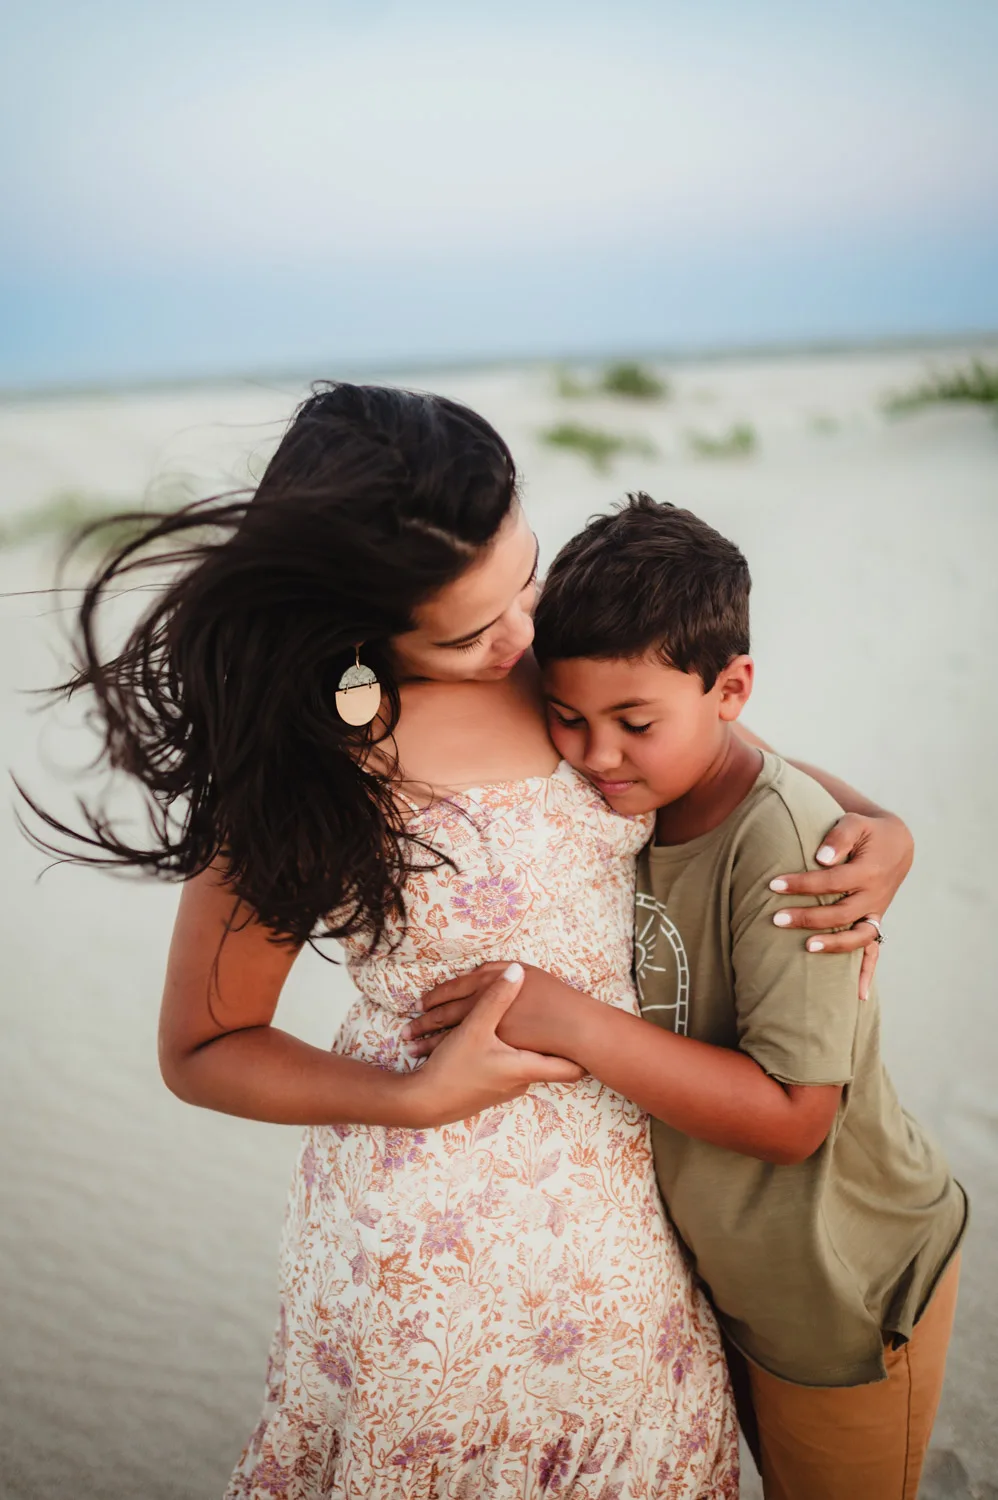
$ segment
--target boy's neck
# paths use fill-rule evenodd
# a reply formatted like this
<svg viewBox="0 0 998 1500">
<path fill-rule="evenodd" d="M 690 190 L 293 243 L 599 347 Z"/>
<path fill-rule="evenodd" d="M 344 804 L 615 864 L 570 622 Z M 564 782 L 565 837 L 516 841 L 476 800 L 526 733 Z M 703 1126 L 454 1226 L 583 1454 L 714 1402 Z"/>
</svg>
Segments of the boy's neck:
<svg viewBox="0 0 998 1500">
<path fill-rule="evenodd" d="M 745 743 L 729 726 L 725 726 L 725 734 L 717 755 L 697 782 L 682 796 L 657 810 L 655 843 L 667 845 L 675 845 L 687 842 L 718 827 L 747 796 L 757 780 L 762 764 L 761 752 Z"/>
</svg>

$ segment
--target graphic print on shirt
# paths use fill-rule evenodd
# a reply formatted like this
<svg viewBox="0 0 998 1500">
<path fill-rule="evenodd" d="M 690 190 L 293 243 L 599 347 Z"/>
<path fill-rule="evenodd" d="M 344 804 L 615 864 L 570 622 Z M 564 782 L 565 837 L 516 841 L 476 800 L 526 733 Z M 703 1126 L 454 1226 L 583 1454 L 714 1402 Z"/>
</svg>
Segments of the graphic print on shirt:
<svg viewBox="0 0 998 1500">
<path fill-rule="evenodd" d="M 686 1036 L 689 1020 L 690 974 L 686 951 L 679 930 L 671 920 L 664 905 L 650 894 L 638 892 L 636 896 L 635 931 L 635 973 L 642 1015 L 663 1011 L 669 1014 L 672 1030 Z M 664 995 L 676 997 L 656 1004 L 646 1003 L 645 977 L 653 973 L 665 976 L 662 982 Z"/>
</svg>

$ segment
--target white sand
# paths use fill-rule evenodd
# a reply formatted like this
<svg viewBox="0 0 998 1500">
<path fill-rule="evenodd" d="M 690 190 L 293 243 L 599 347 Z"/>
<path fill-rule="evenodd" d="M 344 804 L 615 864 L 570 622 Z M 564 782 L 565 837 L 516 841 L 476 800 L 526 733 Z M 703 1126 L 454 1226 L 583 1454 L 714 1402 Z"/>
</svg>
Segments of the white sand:
<svg viewBox="0 0 998 1500">
<path fill-rule="evenodd" d="M 952 406 L 889 422 L 877 410 L 882 392 L 914 380 L 931 361 L 905 353 L 677 367 L 675 399 L 662 405 L 557 399 L 547 371 L 489 371 L 410 380 L 464 398 L 496 422 L 518 455 L 545 558 L 592 511 L 636 486 L 697 509 L 744 546 L 753 568 L 759 688 L 748 721 L 781 749 L 826 764 L 907 816 L 919 842 L 916 868 L 890 916 L 882 972 L 887 1060 L 906 1104 L 941 1136 L 975 1203 L 957 1332 L 936 1446 L 954 1451 L 976 1486 L 997 1473 L 994 1238 L 998 1230 L 996 986 L 992 950 L 998 892 L 994 855 L 996 739 L 998 424 L 983 411 Z M 4 1207 L 0 1230 L 3 1314 L 0 1492 L 10 1500 L 207 1500 L 217 1495 L 257 1414 L 274 1306 L 277 1239 L 296 1132 L 216 1117 L 179 1105 L 160 1084 L 154 1055 L 158 995 L 176 892 L 59 867 L 34 884 L 41 861 L 2 818 Z M 68 488 L 134 498 L 164 470 L 213 486 L 245 475 L 248 455 L 273 441 L 297 394 L 288 388 L 224 388 L 0 405 L 0 519 Z M 56 772 L 68 749 L 64 731 L 32 717 L 21 690 L 51 681 L 58 600 L 36 597 L 0 601 L 1 760 L 65 810 L 73 790 Z M 282 1002 L 282 1023 L 317 1042 L 330 1040 L 350 990 L 341 972 L 306 954 Z M 620 458 L 609 475 L 537 442 L 536 430 L 556 420 L 587 421 L 651 437 L 661 458 Z M 737 419 L 756 424 L 761 450 L 746 461 L 695 460 L 684 447 L 687 428 L 717 433 Z M 46 552 L 0 551 L 0 590 L 41 588 L 51 573 Z M 970 1494 L 957 1478 L 939 1493 Z"/>
</svg>

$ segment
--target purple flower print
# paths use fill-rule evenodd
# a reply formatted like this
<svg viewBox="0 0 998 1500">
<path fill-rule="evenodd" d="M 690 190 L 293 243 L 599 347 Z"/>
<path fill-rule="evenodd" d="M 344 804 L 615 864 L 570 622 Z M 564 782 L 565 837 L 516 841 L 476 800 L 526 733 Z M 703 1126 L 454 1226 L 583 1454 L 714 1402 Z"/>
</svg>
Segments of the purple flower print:
<svg viewBox="0 0 998 1500">
<path fill-rule="evenodd" d="M 682 1308 L 675 1303 L 661 1323 L 655 1357 L 661 1364 L 672 1360 L 672 1375 L 677 1384 L 681 1383 L 693 1366 L 695 1350 L 694 1342 L 686 1330 Z"/>
<path fill-rule="evenodd" d="M 320 1370 L 330 1382 L 341 1386 L 344 1390 L 349 1389 L 352 1383 L 352 1376 L 348 1361 L 329 1342 L 322 1340 L 315 1345 L 313 1357 Z"/>
<path fill-rule="evenodd" d="M 381 1163 L 382 1168 L 386 1171 L 398 1170 L 416 1161 L 419 1155 L 419 1148 L 425 1144 L 426 1137 L 424 1132 L 410 1130 L 399 1127 L 386 1127 L 385 1132 L 385 1145 Z"/>
<path fill-rule="evenodd" d="M 544 1446 L 539 1471 L 540 1486 L 542 1491 L 560 1488 L 562 1481 L 568 1476 L 571 1456 L 571 1446 L 569 1438 L 564 1435 L 560 1438 Z"/>
<path fill-rule="evenodd" d="M 560 1364 L 572 1355 L 582 1346 L 584 1339 L 583 1331 L 577 1323 L 565 1318 L 556 1318 L 539 1332 L 534 1341 L 535 1354 L 545 1365 Z"/>
<path fill-rule="evenodd" d="M 392 1459 L 392 1464 L 399 1467 L 408 1467 L 426 1462 L 437 1456 L 447 1454 L 452 1447 L 454 1441 L 453 1436 L 447 1433 L 441 1427 L 417 1433 L 411 1437 L 397 1450 Z"/>
<path fill-rule="evenodd" d="M 302 1157 L 301 1169 L 307 1192 L 310 1193 L 318 1175 L 318 1163 L 314 1146 L 310 1143 L 306 1148 Z"/>
<path fill-rule="evenodd" d="M 678 1346 L 682 1333 L 682 1312 L 678 1304 L 673 1304 L 663 1320 L 660 1328 L 656 1353 L 656 1357 L 659 1362 L 663 1363 L 672 1357 Z"/>
<path fill-rule="evenodd" d="M 426 1338 L 425 1326 L 428 1315 L 428 1309 L 419 1309 L 412 1318 L 402 1317 L 389 1332 L 389 1341 L 393 1352 L 397 1358 L 406 1355 L 415 1344 L 421 1342 Z"/>
<path fill-rule="evenodd" d="M 452 1210 L 445 1212 L 436 1212 L 429 1219 L 421 1244 L 423 1255 L 432 1256 L 455 1251 L 467 1235 L 464 1217 L 458 1212 Z"/>
<path fill-rule="evenodd" d="M 287 1500 L 288 1492 L 289 1471 L 281 1464 L 274 1454 L 270 1453 L 263 1458 L 254 1468 L 252 1472 L 253 1493 L 264 1493 L 273 1497 L 277 1500 Z"/>
<path fill-rule="evenodd" d="M 455 911 L 470 922 L 475 931 L 501 930 L 513 924 L 519 918 L 523 905 L 523 899 L 517 888 L 517 878 L 509 876 L 504 877 L 498 873 L 464 882 L 458 887 L 460 894 L 454 896 L 452 902 Z"/>
</svg>

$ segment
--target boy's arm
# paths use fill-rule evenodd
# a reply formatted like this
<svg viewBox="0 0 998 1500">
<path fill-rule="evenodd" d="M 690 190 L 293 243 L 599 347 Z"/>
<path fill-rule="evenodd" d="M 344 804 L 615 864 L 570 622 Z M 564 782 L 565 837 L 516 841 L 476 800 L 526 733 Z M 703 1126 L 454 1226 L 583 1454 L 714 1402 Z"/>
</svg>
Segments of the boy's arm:
<svg viewBox="0 0 998 1500">
<path fill-rule="evenodd" d="M 773 930 L 772 918 L 781 900 L 769 888 L 774 872 L 789 863 L 808 864 L 804 853 L 828 817 L 826 799 L 814 787 L 788 785 L 793 811 L 783 793 L 773 792 L 743 824 L 730 857 L 731 875 L 726 901 L 730 913 L 731 1017 L 739 1050 L 678 1035 L 579 992 L 546 972 L 528 967 L 524 989 L 499 1026 L 500 1039 L 513 1046 L 570 1058 L 603 1082 L 683 1133 L 722 1147 L 783 1165 L 803 1161 L 822 1144 L 834 1120 L 843 1087 L 851 1078 L 858 1011 L 855 955 L 840 955 L 821 965 L 811 962 L 802 945 Z M 444 984 L 423 999 L 423 1013 L 406 1030 L 412 1038 L 461 1022 L 495 964 Z M 417 1055 L 433 1050 L 431 1038 L 415 1048 Z"/>
<path fill-rule="evenodd" d="M 746 1053 L 708 1044 L 670 1032 L 576 990 L 545 971 L 527 965 L 523 989 L 500 1023 L 498 1034 L 510 1046 L 572 1059 L 598 1080 L 682 1133 L 726 1149 L 781 1165 L 802 1162 L 822 1144 L 836 1115 L 842 1085 L 786 1086 L 771 1077 Z M 425 1038 L 412 1051 L 426 1055 L 446 1033 L 428 1034 L 430 1028 L 454 1024 L 473 1007 L 480 987 L 490 982 L 488 967 L 442 985 L 423 1000 L 435 1002 L 406 1028 L 410 1036 Z"/>
</svg>

